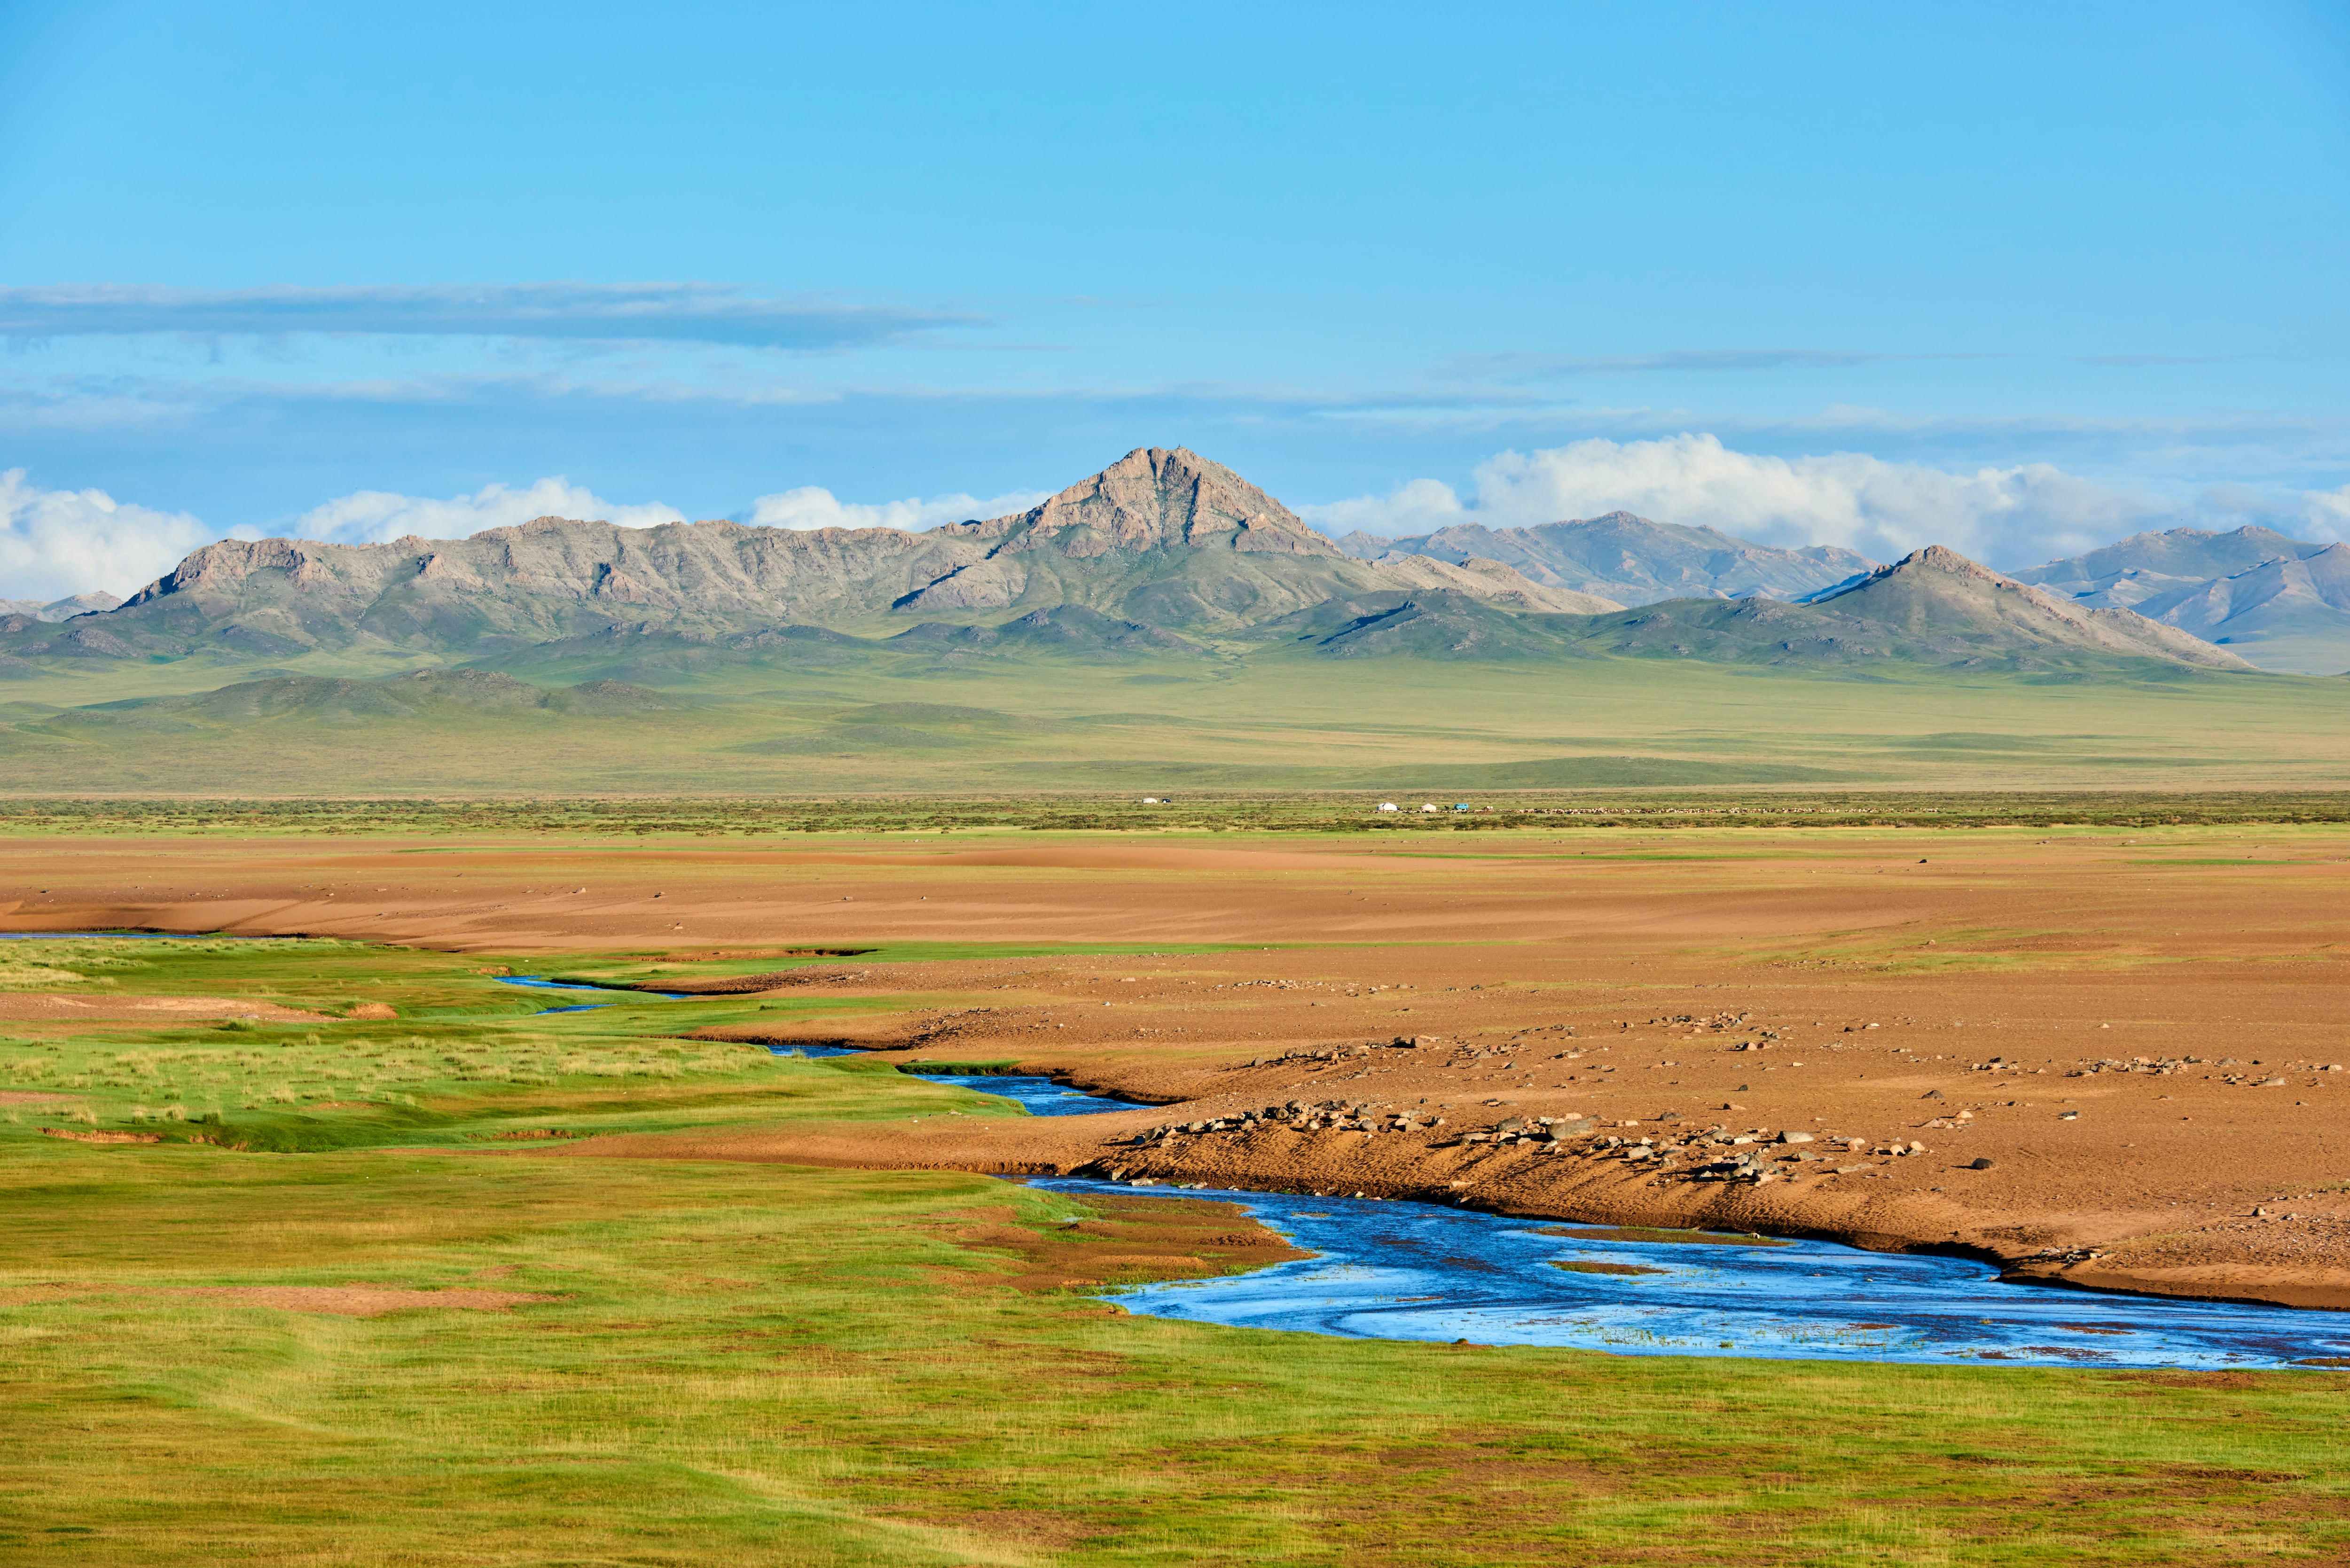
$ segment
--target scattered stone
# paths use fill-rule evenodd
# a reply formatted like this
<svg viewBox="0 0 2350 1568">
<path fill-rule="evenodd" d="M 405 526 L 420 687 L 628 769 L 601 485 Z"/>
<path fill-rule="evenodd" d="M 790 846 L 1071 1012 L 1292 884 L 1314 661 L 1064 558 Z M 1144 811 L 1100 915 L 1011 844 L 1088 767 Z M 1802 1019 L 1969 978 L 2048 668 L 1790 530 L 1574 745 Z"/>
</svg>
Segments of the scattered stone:
<svg viewBox="0 0 2350 1568">
<path fill-rule="evenodd" d="M 1987 1170 L 1993 1168 L 1994 1162 L 1989 1158 L 1980 1157 L 1969 1163 L 1968 1168 L 1978 1170 Z"/>
</svg>

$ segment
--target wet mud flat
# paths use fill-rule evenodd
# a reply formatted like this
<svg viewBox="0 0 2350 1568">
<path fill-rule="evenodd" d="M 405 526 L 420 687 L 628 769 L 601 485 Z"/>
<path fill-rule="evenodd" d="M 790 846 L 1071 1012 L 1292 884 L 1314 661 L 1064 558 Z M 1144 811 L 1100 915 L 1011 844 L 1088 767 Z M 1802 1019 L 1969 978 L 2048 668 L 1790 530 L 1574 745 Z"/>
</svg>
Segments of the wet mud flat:
<svg viewBox="0 0 2350 1568">
<path fill-rule="evenodd" d="M 1867 1251 L 1817 1241 L 1560 1224 L 1415 1203 L 1193 1189 L 1198 1197 L 1236 1206 L 1312 1256 L 1233 1278 L 1146 1284 L 1116 1296 L 1118 1305 L 1137 1314 L 1245 1327 L 1367 1338 L 1583 1348 L 1618 1354 L 1941 1364 L 1968 1363 L 2207 1370 L 2339 1366 L 2350 1354 L 2350 1315 L 2274 1306 L 2107 1294 L 2002 1281 L 1994 1268 L 1965 1259 Z M 1113 1183 L 1077 1178 L 1033 1178 L 1032 1186 L 1087 1197 L 1128 1191 Z"/>
</svg>

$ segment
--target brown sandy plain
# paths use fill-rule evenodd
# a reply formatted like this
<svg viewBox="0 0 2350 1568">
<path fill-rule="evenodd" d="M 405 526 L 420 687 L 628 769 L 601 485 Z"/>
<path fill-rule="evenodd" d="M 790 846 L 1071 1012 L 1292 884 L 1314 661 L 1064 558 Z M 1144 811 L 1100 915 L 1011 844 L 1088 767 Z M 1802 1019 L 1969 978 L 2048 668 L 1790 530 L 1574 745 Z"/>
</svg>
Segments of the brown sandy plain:
<svg viewBox="0 0 2350 1568">
<path fill-rule="evenodd" d="M 14 929 L 117 928 L 335 935 L 463 951 L 664 954 L 678 962 L 887 941 L 1234 946 L 1211 952 L 870 963 L 854 958 L 718 989 L 860 999 L 864 1010 L 731 1038 L 849 1040 L 931 1061 L 1003 1063 L 1151 1106 L 1088 1118 L 935 1118 L 826 1128 L 595 1137 L 529 1158 L 716 1159 L 879 1168 L 1119 1173 L 1124 1179 L 1432 1199 L 1586 1222 L 1742 1230 L 1966 1253 L 2077 1286 L 2350 1308 L 2350 828 L 1573 832 L 1238 839 L 962 835 L 684 846 L 515 840 L 46 839 L 11 844 L 7 922 Z M 1510 1120 L 1582 1116 L 1597 1124 L 1579 1136 L 1463 1142 Z M 1233 1118 L 1289 1102 L 1347 1107 L 1318 1128 Z M 1705 1166 L 1757 1156 L 1766 1179 L 1721 1179 Z"/>
</svg>

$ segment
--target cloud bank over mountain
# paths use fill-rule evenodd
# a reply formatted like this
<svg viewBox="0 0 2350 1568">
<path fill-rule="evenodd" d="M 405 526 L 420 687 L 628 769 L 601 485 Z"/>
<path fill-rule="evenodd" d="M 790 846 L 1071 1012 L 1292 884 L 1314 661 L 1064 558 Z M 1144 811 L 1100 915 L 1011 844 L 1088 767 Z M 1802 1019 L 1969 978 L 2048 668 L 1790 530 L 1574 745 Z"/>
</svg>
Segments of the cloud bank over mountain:
<svg viewBox="0 0 2350 1568">
<path fill-rule="evenodd" d="M 0 597 L 47 600 L 93 589 L 127 595 L 162 574 L 192 550 L 222 537 L 252 540 L 273 535 L 340 544 L 383 543 L 406 535 L 451 540 L 550 515 L 607 522 L 639 529 L 688 520 L 685 511 L 663 502 L 630 503 L 610 500 L 558 474 L 517 486 L 493 483 L 469 494 L 430 498 L 383 491 L 360 491 L 323 503 L 280 526 L 216 528 L 187 512 L 165 512 L 120 501 L 102 490 L 47 490 L 33 484 L 22 468 L 0 472 Z M 916 531 L 946 523 L 1021 513 L 1047 498 L 1049 491 L 1021 491 L 983 498 L 961 493 L 872 504 L 843 502 L 824 487 L 806 486 L 761 496 L 736 516 L 748 524 L 794 529 L 889 527 Z"/>
<path fill-rule="evenodd" d="M 31 485 L 22 468 L 0 472 L 0 597 L 49 600 L 94 588 L 117 587 L 125 592 L 170 568 L 187 553 L 218 536 L 194 516 L 120 503 L 100 490 L 51 491 Z"/>
<path fill-rule="evenodd" d="M 1025 511 L 1050 498 L 1051 491 L 1019 491 L 984 499 L 959 493 L 927 499 L 912 498 L 879 504 L 843 503 L 825 487 L 808 486 L 758 497 L 743 519 L 752 524 L 797 529 L 889 527 L 913 531 L 954 522 L 997 517 Z"/>
<path fill-rule="evenodd" d="M 1467 499 L 1441 480 L 1418 479 L 1381 495 L 1297 508 L 1301 515 L 1323 530 L 1407 537 L 1471 521 L 1493 527 L 1531 525 L 1620 510 L 1783 546 L 1834 544 L 1884 560 L 1934 543 L 2001 566 L 2022 566 L 2077 554 L 2128 534 L 2192 523 L 2274 521 L 2314 538 L 2340 538 L 2350 525 L 2350 490 L 2271 494 L 2243 491 L 2211 493 L 2193 504 L 2123 491 L 2040 463 L 1957 472 L 1855 452 L 1787 458 L 1736 452 L 1711 434 L 1682 434 L 1665 439 L 1625 441 L 1594 439 L 1531 452 L 1503 452 L 1477 466 Z"/>
<path fill-rule="evenodd" d="M 493 483 L 472 494 L 438 499 L 366 490 L 332 500 L 306 513 L 284 532 L 291 536 L 338 543 L 379 543 L 411 535 L 429 538 L 463 538 L 486 528 L 516 524 L 546 514 L 604 520 L 632 527 L 650 527 L 683 519 L 681 511 L 660 502 L 634 504 L 610 502 L 561 476 L 550 476 L 520 489 Z M 236 530 L 231 537 L 260 537 L 257 530 Z"/>
</svg>

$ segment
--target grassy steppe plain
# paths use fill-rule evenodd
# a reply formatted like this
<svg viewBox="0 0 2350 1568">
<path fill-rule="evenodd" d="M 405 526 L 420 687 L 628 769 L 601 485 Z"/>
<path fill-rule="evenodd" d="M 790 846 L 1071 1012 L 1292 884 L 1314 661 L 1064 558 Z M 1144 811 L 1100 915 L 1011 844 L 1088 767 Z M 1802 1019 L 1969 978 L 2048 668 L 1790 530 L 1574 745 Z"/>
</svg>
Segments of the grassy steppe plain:
<svg viewBox="0 0 2350 1568">
<path fill-rule="evenodd" d="M 2128 788 L 2308 787 L 2350 782 L 2350 680 L 2203 672 L 2140 661 L 2038 675 L 1883 664 L 1825 671 L 1629 657 L 1538 661 L 1341 660 L 1298 655 L 1100 663 L 991 657 L 951 662 L 892 652 L 837 663 L 733 661 L 642 669 L 617 652 L 515 663 L 511 673 L 544 687 L 615 678 L 643 687 L 639 696 L 582 708 L 470 705 L 463 691 L 409 715 L 367 716 L 316 692 L 281 692 L 257 706 L 110 706 L 279 675 L 385 676 L 415 661 L 316 654 L 266 671 L 200 660 L 49 671 L 9 681 L 0 709 L 0 786 L 21 793 L 327 794 L 527 792 L 788 794 L 810 792 L 1327 789 L 1449 792 L 1567 788 L 2118 784 Z"/>
<path fill-rule="evenodd" d="M 552 998 L 494 984 L 499 961 L 344 942 L 10 943 L 0 985 L 103 998 L 198 994 L 262 1000 L 320 1015 L 317 1023 L 16 1023 L 0 1026 L 12 1091 L 0 1128 L 2 1550 L 13 1561 L 121 1564 L 238 1560 L 261 1564 L 1503 1563 L 2092 1563 L 2339 1561 L 2350 1545 L 2342 1375 L 2168 1375 L 1707 1361 L 1328 1340 L 1129 1318 L 1078 1288 L 1035 1290 L 1032 1242 L 1082 1206 L 974 1175 L 533 1158 L 498 1134 L 1017 1114 L 1006 1105 L 854 1060 L 796 1061 L 666 1037 L 685 1006 L 697 1024 L 778 1014 L 775 1002 L 626 1002 L 589 1014 L 532 1016 Z M 494 1311 L 416 1309 L 362 1318 L 170 1293 L 203 1286 L 503 1290 L 547 1298 Z M 98 1147 L 41 1136 L 40 1126 L 151 1131 L 170 1144 Z M 520 969 L 637 964 L 635 950 L 504 961 Z M 348 1017 L 370 1002 L 394 1006 L 398 1019 Z"/>
</svg>

